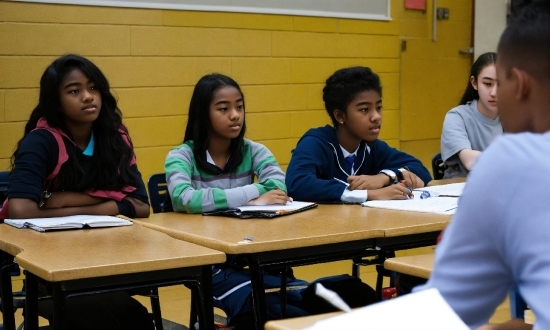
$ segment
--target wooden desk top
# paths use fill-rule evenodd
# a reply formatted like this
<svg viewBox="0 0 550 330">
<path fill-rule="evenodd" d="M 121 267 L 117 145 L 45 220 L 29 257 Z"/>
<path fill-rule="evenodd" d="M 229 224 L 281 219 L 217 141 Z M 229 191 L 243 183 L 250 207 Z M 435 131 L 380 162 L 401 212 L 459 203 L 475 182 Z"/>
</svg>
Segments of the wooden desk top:
<svg viewBox="0 0 550 330">
<path fill-rule="evenodd" d="M 447 215 L 413 212 L 395 211 L 369 208 L 358 205 L 339 205 L 320 205 L 314 209 L 269 220 L 265 219 L 249 219 L 245 220 L 234 218 L 214 216 L 203 216 L 199 214 L 188 214 L 171 212 L 154 214 L 147 219 L 140 219 L 136 221 L 146 226 L 166 233 L 173 237 L 204 246 L 230 254 L 254 253 L 328 244 L 373 238 L 380 238 L 386 235 L 396 235 L 422 233 L 444 229 L 451 217 Z M 246 237 L 253 237 L 253 241 L 248 244 L 238 244 Z"/>
<path fill-rule="evenodd" d="M 265 324 L 265 330 L 294 330 L 303 329 L 307 327 L 312 326 L 316 322 L 340 314 L 344 312 L 332 312 L 334 313 L 329 313 L 317 315 L 280 320 L 276 320 L 270 321 Z"/>
<path fill-rule="evenodd" d="M 115 275 L 215 264 L 224 262 L 226 258 L 223 253 L 200 246 L 172 238 L 160 232 L 146 228 L 139 224 L 135 223 L 131 226 L 74 230 L 70 230 L 42 233 L 29 229 L 18 229 L 6 224 L 0 224 L 0 249 L 14 256 L 18 264 L 35 275 L 51 282 Z"/>
<path fill-rule="evenodd" d="M 419 277 L 423 278 L 428 279 L 433 269 L 434 265 L 434 260 L 435 256 L 432 252 L 431 254 L 418 255 L 412 256 L 399 257 L 387 259 L 384 263 L 384 269 L 390 270 L 405 274 Z"/>
</svg>

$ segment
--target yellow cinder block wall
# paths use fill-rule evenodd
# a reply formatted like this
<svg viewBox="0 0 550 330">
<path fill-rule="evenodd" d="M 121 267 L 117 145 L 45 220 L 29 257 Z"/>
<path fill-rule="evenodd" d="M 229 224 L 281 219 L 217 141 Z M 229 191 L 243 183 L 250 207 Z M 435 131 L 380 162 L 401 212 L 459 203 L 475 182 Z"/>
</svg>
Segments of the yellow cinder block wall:
<svg viewBox="0 0 550 330">
<path fill-rule="evenodd" d="M 298 138 L 309 128 L 329 123 L 321 98 L 324 80 L 338 68 L 353 65 L 367 65 L 380 74 L 384 87 L 384 128 L 380 137 L 399 148 L 400 72 L 399 20 L 387 22 L 272 15 L 160 10 L 23 3 L 0 1 L 0 123 L 0 169 L 6 169 L 15 144 L 21 138 L 24 124 L 37 101 L 39 79 L 46 66 L 59 55 L 72 52 L 87 56 L 99 66 L 110 81 L 134 143 L 140 169 L 145 180 L 153 173 L 162 171 L 165 156 L 170 148 L 182 142 L 187 117 L 188 105 L 194 84 L 203 74 L 219 72 L 232 76 L 242 86 L 247 106 L 247 137 L 262 143 L 270 148 L 284 169 Z"/>
</svg>

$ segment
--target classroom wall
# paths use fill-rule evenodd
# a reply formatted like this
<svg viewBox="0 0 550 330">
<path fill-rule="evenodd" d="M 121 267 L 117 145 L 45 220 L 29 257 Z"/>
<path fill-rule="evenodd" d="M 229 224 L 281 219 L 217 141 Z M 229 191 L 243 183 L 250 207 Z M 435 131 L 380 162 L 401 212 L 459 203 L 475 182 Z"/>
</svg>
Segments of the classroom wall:
<svg viewBox="0 0 550 330">
<path fill-rule="evenodd" d="M 187 118 L 187 109 L 193 86 L 202 75 L 212 72 L 220 72 L 231 76 L 242 85 L 247 105 L 247 137 L 267 145 L 285 169 L 290 159 L 290 150 L 294 148 L 298 138 L 309 128 L 329 123 L 321 98 L 324 80 L 338 68 L 353 65 L 367 65 L 380 74 L 384 87 L 385 124 L 381 137 L 399 148 L 399 112 L 400 108 L 399 63 L 399 20 L 388 22 L 272 15 L 137 9 L 22 3 L 0 1 L 0 119 L 0 169 L 7 169 L 13 148 L 22 135 L 24 124 L 37 101 L 39 79 L 46 66 L 60 54 L 74 52 L 88 57 L 104 71 L 119 99 L 119 104 L 134 143 L 139 165 L 144 178 L 163 170 L 164 158 L 170 148 L 181 143 Z"/>
</svg>

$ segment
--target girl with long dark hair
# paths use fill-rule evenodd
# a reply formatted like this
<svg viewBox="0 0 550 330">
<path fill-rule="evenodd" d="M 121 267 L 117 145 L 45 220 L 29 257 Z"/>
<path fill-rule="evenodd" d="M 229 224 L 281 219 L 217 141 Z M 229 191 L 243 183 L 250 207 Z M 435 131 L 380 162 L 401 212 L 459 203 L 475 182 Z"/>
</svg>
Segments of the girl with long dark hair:
<svg viewBox="0 0 550 330">
<path fill-rule="evenodd" d="M 497 85 L 495 64 L 496 60 L 496 53 L 490 52 L 479 56 L 472 66 L 466 89 L 458 106 L 452 109 L 447 113 L 444 121 L 441 139 L 441 154 L 446 167 L 444 178 L 465 177 L 474 165 L 477 158 L 497 136 L 502 134 L 503 130 L 498 116 L 497 99 L 496 95 Z"/>
</svg>

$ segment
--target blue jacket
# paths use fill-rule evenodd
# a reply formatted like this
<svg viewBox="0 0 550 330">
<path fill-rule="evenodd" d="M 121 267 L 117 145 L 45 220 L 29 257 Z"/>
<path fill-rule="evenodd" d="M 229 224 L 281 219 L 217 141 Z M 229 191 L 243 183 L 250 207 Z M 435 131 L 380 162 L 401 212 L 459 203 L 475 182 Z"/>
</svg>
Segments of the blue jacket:
<svg viewBox="0 0 550 330">
<path fill-rule="evenodd" d="M 285 182 L 287 186 L 289 195 L 296 200 L 317 202 L 324 203 L 339 202 L 346 186 L 334 179 L 334 177 L 346 182 L 349 174 L 344 171 L 345 160 L 336 135 L 336 131 L 332 126 L 328 126 L 311 129 L 302 136 L 293 152 L 291 160 L 287 170 Z M 392 170 L 400 180 L 403 179 L 399 168 L 405 168 L 417 175 L 427 184 L 432 179 L 429 172 L 418 159 L 389 146 L 384 142 L 378 139 L 372 142 L 361 141 L 354 164 L 354 169 L 358 169 L 355 175 L 375 175 L 384 169 Z"/>
</svg>

